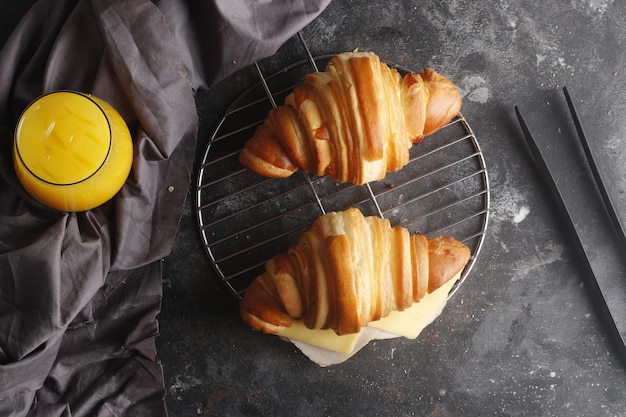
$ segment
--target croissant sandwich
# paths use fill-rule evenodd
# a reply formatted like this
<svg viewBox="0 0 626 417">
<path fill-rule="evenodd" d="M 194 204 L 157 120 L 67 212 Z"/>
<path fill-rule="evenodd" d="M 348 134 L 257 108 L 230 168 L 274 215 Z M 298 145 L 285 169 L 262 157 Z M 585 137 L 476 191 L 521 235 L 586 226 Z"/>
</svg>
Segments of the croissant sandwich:
<svg viewBox="0 0 626 417">
<path fill-rule="evenodd" d="M 462 103 L 461 97 L 453 82 L 428 67 L 421 73 L 408 73 L 402 77 L 398 71 L 381 62 L 376 54 L 369 52 L 349 52 L 333 56 L 324 71 L 305 75 L 303 82 L 288 95 L 283 106 L 272 109 L 263 123 L 246 143 L 238 158 L 243 166 L 261 175 L 279 178 L 287 177 L 300 170 L 319 175 L 327 174 L 341 182 L 351 182 L 358 185 L 384 178 L 387 172 L 397 171 L 409 163 L 409 150 L 413 143 L 419 143 L 424 137 L 433 133 L 451 121 L 459 113 Z"/>
<path fill-rule="evenodd" d="M 240 305 L 240 318 L 254 329 L 298 340 L 339 352 L 348 353 L 355 348 L 356 339 L 349 339 L 347 351 L 343 352 L 347 336 L 353 335 L 358 338 L 362 331 L 373 326 L 397 335 L 406 335 L 401 328 L 408 325 L 410 334 L 419 323 L 411 323 L 411 317 L 424 322 L 418 332 L 440 313 L 452 285 L 458 278 L 470 258 L 470 248 L 452 238 L 444 236 L 431 239 L 419 234 L 411 235 L 406 228 L 391 226 L 389 221 L 375 216 L 365 217 L 356 207 L 345 211 L 328 213 L 318 218 L 307 232 L 302 234 L 298 242 L 285 253 L 277 255 L 266 263 L 265 272 L 256 278 L 245 293 Z M 415 307 L 423 308 L 405 316 L 409 323 L 399 323 L 392 315 L 411 310 Z M 317 344 L 330 337 L 330 347 Z"/>
</svg>

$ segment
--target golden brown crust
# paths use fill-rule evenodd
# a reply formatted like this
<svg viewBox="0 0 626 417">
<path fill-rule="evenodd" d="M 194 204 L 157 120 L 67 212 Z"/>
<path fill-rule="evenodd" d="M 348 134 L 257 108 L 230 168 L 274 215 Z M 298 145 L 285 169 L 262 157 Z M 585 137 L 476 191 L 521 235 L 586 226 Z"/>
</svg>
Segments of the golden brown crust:
<svg viewBox="0 0 626 417">
<path fill-rule="evenodd" d="M 280 142 L 275 141 L 276 136 L 271 125 L 271 119 L 268 119 L 265 123 L 258 127 L 255 134 L 255 141 L 248 141 L 246 145 L 239 155 L 239 159 L 240 163 L 252 171 L 264 176 L 276 178 L 283 178 L 291 175 L 298 170 L 298 166 L 294 162 Z"/>
<path fill-rule="evenodd" d="M 360 321 L 358 304 L 357 289 L 353 276 L 350 266 L 352 263 L 352 257 L 349 249 L 350 243 L 345 235 L 338 235 L 327 237 L 327 246 L 329 250 L 329 255 L 328 260 L 331 267 L 331 273 L 335 276 L 341 276 L 347 278 L 335 281 L 335 299 L 333 303 L 335 307 L 336 315 L 336 320 L 332 321 L 338 334 L 343 334 L 354 333 L 356 329 L 360 329 Z"/>
<path fill-rule="evenodd" d="M 395 299 L 397 304 L 396 309 L 401 312 L 413 303 L 413 262 L 396 262 L 390 261 L 393 278 L 395 294 Z M 407 229 L 397 226 L 392 229 L 391 259 L 411 259 L 411 248 L 410 235 Z M 410 277 L 410 279 L 402 279 L 402 277 Z"/>
<path fill-rule="evenodd" d="M 424 128 L 424 136 L 430 135 L 445 125 L 455 116 L 459 113 L 462 105 L 462 99 L 455 86 L 446 78 L 442 75 L 429 68 L 425 68 L 422 75 L 428 94 L 428 99 L 426 103 L 426 114 Z"/>
<path fill-rule="evenodd" d="M 267 273 L 256 278 L 249 287 L 246 292 L 253 295 L 244 297 L 240 305 L 240 310 L 241 318 L 252 327 L 267 333 L 278 333 L 285 327 L 289 327 L 293 321 L 293 317 L 289 316 L 280 302 L 275 295 Z"/>
<path fill-rule="evenodd" d="M 286 255 L 278 255 L 266 263 L 266 271 L 255 280 L 244 295 L 241 305 L 241 318 L 252 327 L 270 333 L 276 333 L 300 318 L 308 328 L 331 328 L 338 334 L 356 333 L 373 321 L 386 316 L 393 310 L 401 311 L 407 308 L 457 275 L 469 261 L 470 251 L 466 246 L 450 237 L 428 238 L 422 235 L 412 235 L 402 227 L 391 227 L 388 220 L 372 216 L 364 217 L 359 210 L 353 208 L 342 212 L 329 213 L 318 218 L 309 231 L 303 233 L 298 243 L 291 248 Z"/>
<path fill-rule="evenodd" d="M 414 299 L 418 300 L 424 297 L 428 291 L 428 281 L 430 265 L 429 258 L 429 247 L 428 240 L 424 235 L 418 234 L 411 239 L 411 255 L 414 262 L 413 267 L 415 272 L 413 279 L 413 289 Z"/>
<path fill-rule="evenodd" d="M 407 136 L 411 142 L 418 143 L 424 138 L 424 125 L 426 122 L 426 107 L 424 104 L 428 98 L 424 81 L 420 74 L 409 73 L 403 79 L 401 92 L 406 128 Z"/>
<path fill-rule="evenodd" d="M 386 172 L 399 170 L 409 162 L 409 147 L 443 126 L 459 113 L 462 99 L 453 82 L 427 67 L 421 74 L 408 73 L 403 77 L 380 60 L 376 54 L 367 52 L 350 52 L 337 55 L 332 58 L 324 71 L 306 75 L 303 81 L 285 100 L 285 105 L 271 110 L 266 120 L 245 145 L 239 161 L 249 169 L 262 175 L 273 177 L 287 177 L 298 169 L 318 175 L 328 174 L 339 181 L 359 184 L 384 178 Z"/>
<path fill-rule="evenodd" d="M 294 264 L 289 258 L 290 255 L 280 254 L 275 256 L 267 262 L 265 266 L 267 274 L 271 280 L 278 296 L 287 313 L 291 317 L 297 319 L 301 317 L 304 311 L 304 306 L 300 297 L 296 295 L 298 291 L 298 285 L 294 278 L 298 272 L 294 269 Z"/>
<path fill-rule="evenodd" d="M 467 262 L 462 259 L 469 259 L 470 255 L 470 250 L 466 246 L 452 238 L 447 236 L 442 236 L 429 240 L 428 245 L 429 272 L 428 279 L 428 291 L 430 294 L 448 281 L 443 277 L 455 275 L 464 268 Z"/>
</svg>

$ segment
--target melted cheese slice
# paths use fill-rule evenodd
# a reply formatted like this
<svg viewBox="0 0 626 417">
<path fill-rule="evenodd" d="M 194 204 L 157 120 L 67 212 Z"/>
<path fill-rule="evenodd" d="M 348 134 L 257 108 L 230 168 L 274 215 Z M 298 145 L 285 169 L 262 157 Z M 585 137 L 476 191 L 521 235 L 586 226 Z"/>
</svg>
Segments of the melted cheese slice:
<svg viewBox="0 0 626 417">
<path fill-rule="evenodd" d="M 415 339 L 427 325 L 429 325 L 442 311 L 446 304 L 448 295 L 452 287 L 459 277 L 457 276 L 432 293 L 428 294 L 419 301 L 404 311 L 393 311 L 387 316 L 377 321 L 370 323 L 368 327 L 373 327 L 395 335 L 402 336 L 409 339 Z"/>
<path fill-rule="evenodd" d="M 431 323 L 441 312 L 446 304 L 448 295 L 454 283 L 460 278 L 460 273 L 441 287 L 424 297 L 418 302 L 402 312 L 394 311 L 388 316 L 371 323 L 359 333 L 338 336 L 333 330 L 309 329 L 300 321 L 293 323 L 291 327 L 283 329 L 278 335 L 291 341 L 306 355 L 312 360 L 323 366 L 340 362 L 351 356 L 372 340 L 398 337 L 402 336 L 411 339 L 415 339 L 427 325 Z"/>
</svg>

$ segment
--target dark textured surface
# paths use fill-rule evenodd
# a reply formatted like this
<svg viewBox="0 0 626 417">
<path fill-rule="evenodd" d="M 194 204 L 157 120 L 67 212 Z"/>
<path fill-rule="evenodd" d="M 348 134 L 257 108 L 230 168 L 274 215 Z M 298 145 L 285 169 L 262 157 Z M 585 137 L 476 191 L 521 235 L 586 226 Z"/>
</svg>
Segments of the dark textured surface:
<svg viewBox="0 0 626 417">
<path fill-rule="evenodd" d="M 626 408 L 626 374 L 622 361 L 608 339 L 569 240 L 527 153 L 512 108 L 519 103 L 531 122 L 540 120 L 546 109 L 565 109 L 560 89 L 566 84 L 579 103 L 589 135 L 596 143 L 622 212 L 626 210 L 624 170 L 626 146 L 622 141 L 626 128 L 623 118 L 626 102 L 619 92 L 624 91 L 625 37 L 626 9 L 621 2 L 548 1 L 530 6 L 527 2 L 384 2 L 335 1 L 303 33 L 314 56 L 361 48 L 375 51 L 385 59 L 419 71 L 426 64 L 453 78 L 464 94 L 463 112 L 477 135 L 487 162 L 491 184 L 492 209 L 486 242 L 471 276 L 451 300 L 442 316 L 415 341 L 397 340 L 374 342 L 345 364 L 319 369 L 288 343 L 247 330 L 239 321 L 234 303 L 213 277 L 196 232 L 193 197 L 189 199 L 173 256 L 165 260 L 165 286 L 159 343 L 168 389 L 167 402 L 172 415 L 319 416 L 343 415 L 518 416 L 620 416 Z M 244 71 L 198 97 L 206 131 L 198 146 L 205 144 L 210 131 L 232 99 L 255 80 L 254 71 Z M 296 39 L 263 64 L 269 72 L 303 58 Z M 550 128 L 557 135 L 571 131 L 570 120 L 559 117 Z"/>
<path fill-rule="evenodd" d="M 576 255 L 525 148 L 512 108 L 518 103 L 532 121 L 545 121 L 547 112 L 558 115 L 542 140 L 572 134 L 571 122 L 562 116 L 566 107 L 559 90 L 566 84 L 575 97 L 589 136 L 594 142 L 621 212 L 626 214 L 626 154 L 625 43 L 626 5 L 617 1 L 552 0 L 531 5 L 524 1 L 473 2 L 464 0 L 411 2 L 361 2 L 334 0 L 326 11 L 302 32 L 315 56 L 360 48 L 377 52 L 384 59 L 417 70 L 427 64 L 454 80 L 464 95 L 463 112 L 481 144 L 489 172 L 492 208 L 487 239 L 470 277 L 452 299 L 441 316 L 415 341 L 397 339 L 372 343 L 344 365 L 319 369 L 288 343 L 250 331 L 238 320 L 236 303 L 216 280 L 207 260 L 196 229 L 193 193 L 189 195 L 173 254 L 164 260 L 164 293 L 158 349 L 164 369 L 170 416 L 478 416 L 621 416 L 626 408 L 626 368 L 615 347 L 610 343 Z M 243 70 L 211 89 L 197 94 L 202 123 L 197 155 L 199 159 L 213 128 L 230 102 L 256 80 L 253 70 Z M 296 38 L 263 64 L 268 73 L 303 58 Z M 1 17 L 3 32 L 12 22 L 14 6 Z"/>
</svg>

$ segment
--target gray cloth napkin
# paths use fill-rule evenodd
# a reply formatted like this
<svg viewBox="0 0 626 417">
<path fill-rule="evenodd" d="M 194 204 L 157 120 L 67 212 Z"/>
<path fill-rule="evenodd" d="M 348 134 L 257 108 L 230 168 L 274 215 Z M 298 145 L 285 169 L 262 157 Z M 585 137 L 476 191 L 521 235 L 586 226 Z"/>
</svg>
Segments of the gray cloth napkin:
<svg viewBox="0 0 626 417">
<path fill-rule="evenodd" d="M 194 94 L 197 89 L 210 87 L 238 69 L 271 54 L 324 9 L 329 1 L 243 0 L 185 1 L 181 0 L 41 0 L 32 7 L 0 51 L 0 416 L 167 416 L 162 370 L 155 349 L 161 297 L 161 259 L 170 253 L 191 177 L 198 123 Z M 91 93 L 111 103 L 124 117 L 133 135 L 134 155 L 132 171 L 122 190 L 110 201 L 93 210 L 77 213 L 54 212 L 33 200 L 21 187 L 12 168 L 11 152 L 15 125 L 22 110 L 41 94 L 60 89 L 72 89 Z"/>
</svg>

